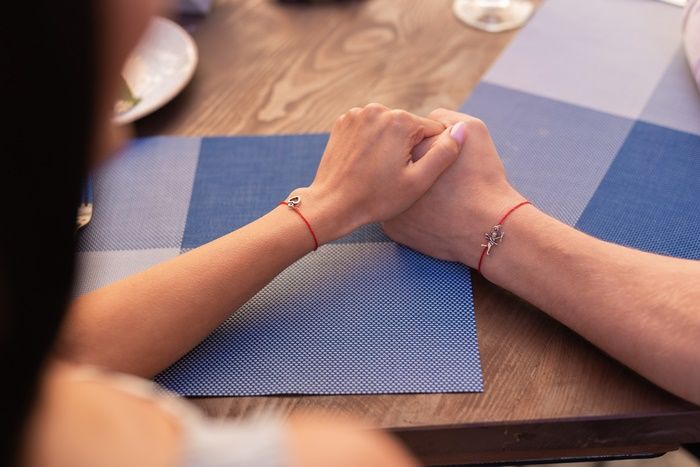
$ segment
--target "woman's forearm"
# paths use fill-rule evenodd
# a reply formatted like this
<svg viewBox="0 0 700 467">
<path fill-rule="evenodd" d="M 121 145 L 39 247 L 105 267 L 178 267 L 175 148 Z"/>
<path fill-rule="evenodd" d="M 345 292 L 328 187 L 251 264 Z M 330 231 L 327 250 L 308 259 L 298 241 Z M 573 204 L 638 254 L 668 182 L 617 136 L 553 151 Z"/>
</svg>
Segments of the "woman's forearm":
<svg viewBox="0 0 700 467">
<path fill-rule="evenodd" d="M 313 249 L 313 239 L 301 219 L 283 205 L 251 224 L 169 261 L 80 297 L 73 304 L 63 330 L 58 351 L 62 357 L 140 375 L 152 375 L 164 369 L 196 345 L 233 312 L 245 303 L 285 268 Z M 330 224 L 321 218 L 323 213 L 307 209 L 307 214 L 319 227 Z"/>
<path fill-rule="evenodd" d="M 285 268 L 313 249 L 314 240 L 305 223 L 288 206 L 280 206 L 262 218 L 234 232 L 165 263 L 81 297 L 73 305 L 59 341 L 58 353 L 65 358 L 141 375 L 151 375 L 164 369 L 196 345 L 233 312 L 244 304 Z M 310 187 L 297 189 L 292 193 L 304 199 L 298 208 L 309 222 L 320 244 L 326 243 L 368 223 L 379 222 L 395 216 L 414 203 L 457 158 L 465 138 L 464 125 L 447 126 L 439 122 L 375 104 L 351 109 L 336 121 L 314 180 Z M 428 137 L 436 137 L 420 161 L 414 162 L 410 154 L 416 144 Z"/>
<path fill-rule="evenodd" d="M 700 405 L 700 278 L 700 262 L 655 255 L 600 241 L 559 222 L 529 205 L 515 212 L 504 224 L 506 236 L 485 260 L 482 272 L 488 279 L 524 298 L 566 325 L 618 360 L 662 387 Z"/>
</svg>

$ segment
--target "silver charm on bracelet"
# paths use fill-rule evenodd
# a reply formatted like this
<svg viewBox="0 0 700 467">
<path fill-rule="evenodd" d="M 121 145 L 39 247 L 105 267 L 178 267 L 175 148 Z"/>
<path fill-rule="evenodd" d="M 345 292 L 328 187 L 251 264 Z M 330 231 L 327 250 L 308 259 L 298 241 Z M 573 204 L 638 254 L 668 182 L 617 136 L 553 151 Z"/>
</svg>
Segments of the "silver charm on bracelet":
<svg viewBox="0 0 700 467">
<path fill-rule="evenodd" d="M 481 246 L 486 248 L 486 255 L 490 255 L 490 249 L 494 246 L 499 245 L 502 240 L 504 236 L 502 225 L 498 224 L 491 228 L 490 232 L 483 234 L 487 242 L 486 244 L 482 244 Z"/>
<path fill-rule="evenodd" d="M 298 207 L 301 203 L 301 198 L 298 194 L 289 198 L 285 201 L 289 208 L 294 208 Z"/>
</svg>

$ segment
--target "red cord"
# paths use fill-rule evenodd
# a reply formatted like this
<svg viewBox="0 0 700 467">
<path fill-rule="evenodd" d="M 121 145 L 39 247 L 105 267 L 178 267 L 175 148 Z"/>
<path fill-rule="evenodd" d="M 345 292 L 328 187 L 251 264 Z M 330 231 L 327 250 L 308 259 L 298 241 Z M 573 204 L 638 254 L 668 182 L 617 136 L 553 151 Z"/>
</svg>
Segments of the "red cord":
<svg viewBox="0 0 700 467">
<path fill-rule="evenodd" d="M 510 209 L 504 214 L 500 220 L 497 225 L 502 225 L 506 218 L 516 210 L 521 207 L 532 203 L 528 201 L 523 201 Z M 481 275 L 481 269 L 482 263 L 488 249 L 487 247 L 483 247 L 478 264 L 477 270 Z"/>
<path fill-rule="evenodd" d="M 482 266 L 483 259 L 488 248 L 484 247 L 480 256 L 477 269 L 478 273 L 481 274 L 481 264 Z"/>
<path fill-rule="evenodd" d="M 299 210 L 299 209 L 295 207 L 291 207 L 292 210 L 301 218 L 308 228 L 313 238 L 315 246 L 314 247 L 314 251 L 318 250 L 319 245 L 318 240 L 312 227 L 308 221 L 305 217 Z M 283 201 L 279 205 L 289 206 L 287 202 Z"/>
</svg>

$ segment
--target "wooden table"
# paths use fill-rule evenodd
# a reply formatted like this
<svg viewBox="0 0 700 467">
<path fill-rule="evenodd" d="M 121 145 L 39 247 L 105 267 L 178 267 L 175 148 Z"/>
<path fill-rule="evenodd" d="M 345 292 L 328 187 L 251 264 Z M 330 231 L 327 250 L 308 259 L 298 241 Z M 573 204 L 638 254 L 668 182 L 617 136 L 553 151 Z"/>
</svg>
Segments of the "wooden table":
<svg viewBox="0 0 700 467">
<path fill-rule="evenodd" d="M 451 0 L 376 0 L 312 6 L 278 4 L 271 0 L 221 0 L 208 17 L 190 22 L 202 58 L 193 82 L 173 103 L 137 124 L 137 134 L 214 135 L 328 132 L 334 119 L 349 108 L 374 101 L 425 115 L 436 107 L 457 108 L 515 33 L 487 34 L 467 28 L 451 15 Z M 628 370 L 538 310 L 474 275 L 478 333 L 486 388 L 483 394 L 450 394 L 218 398 L 194 400 L 211 415 L 237 417 L 262 408 L 291 412 L 308 408 L 352 413 L 397 434 L 425 464 L 502 462 L 667 452 L 683 443 L 700 441 L 700 408 L 679 400 Z"/>
</svg>

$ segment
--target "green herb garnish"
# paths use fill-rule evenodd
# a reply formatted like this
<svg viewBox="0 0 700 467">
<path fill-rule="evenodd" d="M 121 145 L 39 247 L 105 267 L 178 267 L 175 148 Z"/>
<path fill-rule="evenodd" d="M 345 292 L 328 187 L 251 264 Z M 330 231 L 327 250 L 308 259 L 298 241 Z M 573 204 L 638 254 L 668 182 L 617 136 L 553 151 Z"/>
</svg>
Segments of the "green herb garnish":
<svg viewBox="0 0 700 467">
<path fill-rule="evenodd" d="M 125 79 L 120 75 L 120 93 L 119 98 L 115 104 L 115 110 L 116 114 L 121 114 L 129 110 L 139 103 L 141 99 L 133 94 Z"/>
</svg>

